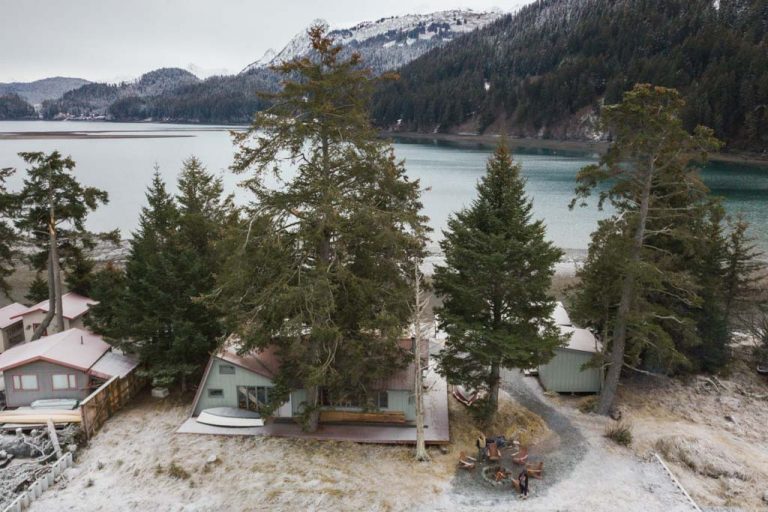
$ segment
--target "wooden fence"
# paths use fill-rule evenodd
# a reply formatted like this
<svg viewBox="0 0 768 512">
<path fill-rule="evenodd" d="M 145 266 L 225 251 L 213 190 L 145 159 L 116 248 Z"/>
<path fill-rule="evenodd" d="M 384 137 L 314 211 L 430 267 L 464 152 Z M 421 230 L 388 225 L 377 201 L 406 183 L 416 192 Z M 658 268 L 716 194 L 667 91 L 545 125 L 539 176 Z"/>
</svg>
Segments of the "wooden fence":
<svg viewBox="0 0 768 512">
<path fill-rule="evenodd" d="M 106 420 L 127 404 L 130 400 L 146 383 L 145 379 L 138 377 L 134 369 L 124 377 L 114 376 L 83 400 L 80 405 L 81 420 L 81 427 L 87 439 L 91 438 L 100 428 Z"/>
</svg>

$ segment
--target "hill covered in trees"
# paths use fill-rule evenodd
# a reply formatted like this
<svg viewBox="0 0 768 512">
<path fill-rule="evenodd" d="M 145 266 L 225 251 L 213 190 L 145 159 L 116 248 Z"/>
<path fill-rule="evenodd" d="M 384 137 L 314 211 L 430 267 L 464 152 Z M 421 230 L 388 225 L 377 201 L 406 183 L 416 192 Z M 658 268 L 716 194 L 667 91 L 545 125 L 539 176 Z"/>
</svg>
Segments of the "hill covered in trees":
<svg viewBox="0 0 768 512">
<path fill-rule="evenodd" d="M 0 96 L 0 120 L 8 120 L 31 119 L 37 117 L 34 108 L 18 94 L 11 93 Z"/>
<path fill-rule="evenodd" d="M 201 82 L 196 76 L 185 70 L 177 68 L 162 68 L 146 73 L 134 82 L 125 82 L 118 84 L 94 83 L 88 83 L 76 89 L 66 92 L 60 99 L 44 101 L 42 107 L 42 113 L 44 118 L 53 119 L 60 117 L 89 117 L 106 116 L 109 112 L 110 107 L 116 102 L 121 101 L 131 102 L 141 98 L 159 96 L 181 87 Z"/>
<path fill-rule="evenodd" d="M 246 123 L 251 121 L 253 114 L 268 105 L 256 92 L 277 92 L 280 88 L 280 78 L 270 67 L 309 53 L 309 36 L 304 29 L 279 51 L 270 50 L 260 59 L 247 66 L 238 75 L 214 76 L 203 81 L 186 79 L 187 72 L 179 69 L 164 69 L 144 75 L 137 84 L 91 84 L 66 94 L 61 100 L 48 102 L 44 105 L 43 113 L 46 118 L 103 116 L 117 121 L 154 120 L 212 123 Z M 426 14 L 397 16 L 362 22 L 354 26 L 333 30 L 329 34 L 336 42 L 344 45 L 342 57 L 349 57 L 352 52 L 360 52 L 365 63 L 377 74 L 396 69 L 435 48 L 448 43 L 466 33 L 486 25 L 502 16 L 501 12 L 477 12 L 470 10 L 450 10 Z M 149 91 L 141 85 L 150 74 L 159 72 L 170 86 L 158 91 Z"/>
<path fill-rule="evenodd" d="M 679 89 L 687 102 L 682 116 L 688 128 L 700 123 L 709 126 L 732 147 L 763 151 L 768 148 L 768 0 L 540 0 L 517 12 L 433 51 L 401 68 L 401 80 L 383 86 L 373 100 L 373 116 L 381 126 L 405 130 L 449 132 L 497 132 L 503 129 L 513 135 L 558 138 L 597 138 L 596 115 L 602 104 L 614 104 L 636 83 L 646 82 Z"/>
<path fill-rule="evenodd" d="M 65 93 L 90 82 L 81 78 L 60 77 L 52 77 L 30 82 L 22 82 L 0 83 L 0 96 L 11 94 L 17 94 L 32 105 L 40 104 L 44 101 L 59 98 Z"/>
</svg>

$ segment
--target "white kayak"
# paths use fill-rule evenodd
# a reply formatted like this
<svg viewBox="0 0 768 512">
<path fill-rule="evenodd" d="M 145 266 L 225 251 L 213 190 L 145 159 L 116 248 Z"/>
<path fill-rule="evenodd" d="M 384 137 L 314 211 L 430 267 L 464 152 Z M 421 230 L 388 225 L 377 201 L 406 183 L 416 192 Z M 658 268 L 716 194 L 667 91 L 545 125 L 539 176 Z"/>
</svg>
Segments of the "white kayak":
<svg viewBox="0 0 768 512">
<path fill-rule="evenodd" d="M 218 407 L 203 410 L 197 418 L 197 422 L 213 426 L 230 427 L 260 427 L 264 425 L 264 421 L 259 413 L 252 411 L 231 407 Z"/>
</svg>

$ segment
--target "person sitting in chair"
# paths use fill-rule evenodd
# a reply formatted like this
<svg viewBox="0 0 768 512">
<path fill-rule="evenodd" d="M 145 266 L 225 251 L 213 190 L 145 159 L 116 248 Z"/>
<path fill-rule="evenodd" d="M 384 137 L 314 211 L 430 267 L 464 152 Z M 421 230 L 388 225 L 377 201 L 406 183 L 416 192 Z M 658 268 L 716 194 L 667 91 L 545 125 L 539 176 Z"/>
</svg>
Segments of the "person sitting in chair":
<svg viewBox="0 0 768 512">
<path fill-rule="evenodd" d="M 528 495 L 529 485 L 529 479 L 527 470 L 523 469 L 521 473 L 520 473 L 518 477 L 518 481 L 520 486 L 520 492 L 523 497 L 523 499 L 527 499 Z"/>
</svg>

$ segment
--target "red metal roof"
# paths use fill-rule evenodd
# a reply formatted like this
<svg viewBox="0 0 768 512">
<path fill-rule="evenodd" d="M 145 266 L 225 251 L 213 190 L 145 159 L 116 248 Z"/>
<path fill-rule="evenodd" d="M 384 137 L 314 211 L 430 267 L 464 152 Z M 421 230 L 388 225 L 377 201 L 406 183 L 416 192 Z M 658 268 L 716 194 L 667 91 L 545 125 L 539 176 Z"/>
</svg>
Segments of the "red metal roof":
<svg viewBox="0 0 768 512">
<path fill-rule="evenodd" d="M 63 316 L 70 320 L 76 319 L 86 313 L 91 305 L 99 304 L 98 301 L 89 298 L 78 294 L 74 292 L 68 292 L 62 296 Z M 21 317 L 27 314 L 37 311 L 48 312 L 49 308 L 49 301 L 45 300 L 14 315 L 12 318 Z"/>
<path fill-rule="evenodd" d="M 20 321 L 22 319 L 16 317 L 27 310 L 28 308 L 22 304 L 18 303 L 13 303 L 0 309 L 0 329 L 3 329 L 12 325 Z"/>
<path fill-rule="evenodd" d="M 88 372 L 91 368 L 111 347 L 99 336 L 83 329 L 71 329 L 45 337 L 38 340 L 19 344 L 0 354 L 0 372 L 36 361 L 44 361 Z"/>
</svg>

